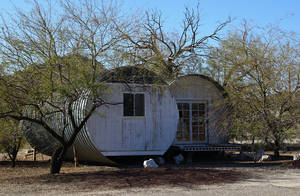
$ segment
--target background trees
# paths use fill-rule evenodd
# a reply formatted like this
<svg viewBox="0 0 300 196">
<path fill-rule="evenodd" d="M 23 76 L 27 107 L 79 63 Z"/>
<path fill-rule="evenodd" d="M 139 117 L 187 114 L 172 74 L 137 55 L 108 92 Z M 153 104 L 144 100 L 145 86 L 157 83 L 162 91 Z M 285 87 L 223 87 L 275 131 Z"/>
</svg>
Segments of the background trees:
<svg viewBox="0 0 300 196">
<path fill-rule="evenodd" d="M 43 7 L 35 0 L 32 9 L 29 13 L 19 10 L 14 18 L 7 20 L 3 19 L 3 26 L 0 31 L 0 49 L 2 73 L 0 79 L 0 100 L 1 104 L 0 113 L 0 118 L 10 118 L 27 123 L 33 123 L 47 131 L 59 144 L 52 154 L 50 173 L 59 173 L 64 155 L 73 142 L 80 131 L 96 108 L 108 103 L 100 97 L 105 93 L 104 84 L 97 81 L 97 77 L 104 71 L 105 57 L 109 54 L 111 49 L 121 38 L 114 30 L 113 25 L 116 20 L 115 9 L 110 5 L 98 4 L 94 1 L 81 1 L 76 5 L 68 1 L 61 1 L 62 10 L 54 10 L 50 2 L 48 7 Z M 83 100 L 88 101 L 89 105 L 83 113 L 79 115 L 75 104 Z M 66 134 L 67 128 L 72 133 Z"/>
<path fill-rule="evenodd" d="M 2 151 L 8 155 L 12 163 L 12 167 L 15 167 L 16 159 L 18 153 L 20 148 L 22 147 L 23 141 L 23 135 L 20 122 L 11 119 L 7 120 L 0 119 L 0 152 Z"/>
<path fill-rule="evenodd" d="M 291 137 L 300 121 L 300 106 L 298 97 L 300 92 L 300 64 L 299 41 L 292 35 L 273 27 L 266 29 L 251 29 L 246 22 L 241 29 L 229 33 L 226 39 L 221 42 L 219 47 L 212 48 L 208 62 L 209 66 L 207 67 L 208 73 L 225 87 L 229 94 L 231 103 L 233 104 L 233 124 L 236 130 L 243 130 L 244 134 L 255 136 L 260 136 L 265 142 L 273 147 L 275 155 L 279 157 L 279 150 L 285 140 Z"/>
</svg>

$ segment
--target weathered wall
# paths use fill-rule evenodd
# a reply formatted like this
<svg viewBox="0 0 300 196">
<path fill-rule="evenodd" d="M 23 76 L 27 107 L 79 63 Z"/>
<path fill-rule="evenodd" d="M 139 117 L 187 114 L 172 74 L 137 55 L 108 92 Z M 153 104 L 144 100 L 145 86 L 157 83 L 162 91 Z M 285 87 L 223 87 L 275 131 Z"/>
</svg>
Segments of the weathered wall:
<svg viewBox="0 0 300 196">
<path fill-rule="evenodd" d="M 97 148 L 101 151 L 103 155 L 111 156 L 126 155 L 131 155 L 162 154 L 167 150 L 174 140 L 176 134 L 178 118 L 178 112 L 175 100 L 171 95 L 168 86 L 157 86 L 130 84 L 129 86 L 118 83 L 109 84 L 113 93 L 106 97 L 107 100 L 114 103 L 121 103 L 116 105 L 109 105 L 100 107 L 94 115 L 90 119 L 87 124 L 87 126 L 93 142 Z M 145 116 L 137 116 L 123 117 L 123 93 L 130 93 L 128 92 L 144 93 L 145 101 Z"/>
<path fill-rule="evenodd" d="M 219 144 L 226 143 L 226 134 L 222 122 L 222 118 L 226 115 L 224 112 L 226 109 L 224 103 L 224 95 L 223 97 L 224 92 L 220 89 L 211 81 L 198 75 L 192 75 L 186 76 L 180 78 L 173 82 L 170 86 L 171 94 L 178 100 L 202 101 L 207 103 L 208 108 L 207 109 L 208 113 L 207 116 L 208 122 L 208 126 L 207 131 L 208 137 L 207 144 Z"/>
</svg>

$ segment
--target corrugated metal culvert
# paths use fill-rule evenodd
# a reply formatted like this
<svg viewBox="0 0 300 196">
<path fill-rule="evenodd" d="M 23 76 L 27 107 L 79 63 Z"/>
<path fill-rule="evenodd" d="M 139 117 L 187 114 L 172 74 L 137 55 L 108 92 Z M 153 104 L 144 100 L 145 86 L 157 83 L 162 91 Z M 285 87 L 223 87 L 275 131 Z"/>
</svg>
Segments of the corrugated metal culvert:
<svg viewBox="0 0 300 196">
<path fill-rule="evenodd" d="M 106 163 L 111 163 L 107 156 L 149 155 L 163 155 L 173 142 L 177 131 L 178 116 L 178 112 L 175 99 L 170 93 L 168 85 L 158 76 L 154 73 L 143 68 L 133 67 L 121 67 L 107 72 L 99 78 L 100 82 L 106 81 L 107 87 L 111 89 L 110 93 L 106 95 L 107 101 L 121 104 L 100 106 L 96 112 L 92 115 L 75 140 L 74 145 L 77 151 L 79 160 Z M 48 133 L 41 127 L 35 124 L 28 123 L 24 123 L 24 133 L 29 143 L 39 151 L 46 154 L 51 155 L 58 142 Z M 73 106 L 77 123 L 84 117 L 85 108 L 89 107 L 89 100 L 85 97 L 75 102 Z M 51 125 L 58 131 L 61 125 L 62 118 L 56 115 L 51 121 Z M 65 136 L 70 137 L 72 130 L 69 125 L 65 131 Z M 67 154 L 67 159 L 72 159 L 73 155 L 71 148 Z M 128 96 L 132 98 L 126 103 Z M 124 108 L 129 109 L 129 114 Z M 128 105 L 125 108 L 124 103 Z"/>
<path fill-rule="evenodd" d="M 51 156 L 54 150 L 60 145 L 58 141 L 49 133 L 41 126 L 35 123 L 32 123 L 25 121 L 23 123 L 23 129 L 24 135 L 26 139 L 34 149 L 35 148 L 38 152 Z M 74 146 L 78 153 L 79 160 L 85 161 L 96 162 L 109 163 L 113 163 L 101 154 L 95 147 L 90 138 L 88 130 L 85 125 L 75 139 Z M 85 109 L 86 109 L 88 100 L 86 98 L 82 98 L 77 101 L 73 104 L 74 109 L 73 110 L 75 114 L 75 119 L 79 125 L 80 120 L 84 118 Z M 58 132 L 62 129 L 63 124 L 62 120 L 61 115 L 54 115 L 53 119 L 49 120 L 52 128 Z M 72 130 L 70 125 L 66 127 L 64 134 L 66 138 L 71 138 Z M 66 159 L 70 160 L 73 159 L 73 153 L 72 149 L 69 149 L 66 155 Z"/>
</svg>

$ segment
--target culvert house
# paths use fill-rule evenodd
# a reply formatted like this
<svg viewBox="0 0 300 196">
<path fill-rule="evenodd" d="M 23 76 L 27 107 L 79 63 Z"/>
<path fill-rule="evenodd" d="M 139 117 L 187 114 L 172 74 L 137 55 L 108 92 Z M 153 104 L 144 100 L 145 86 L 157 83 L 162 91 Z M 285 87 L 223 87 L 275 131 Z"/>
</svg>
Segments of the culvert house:
<svg viewBox="0 0 300 196">
<path fill-rule="evenodd" d="M 172 144 L 176 134 L 178 120 L 179 116 L 175 99 L 171 94 L 167 83 L 154 73 L 146 69 L 134 67 L 122 67 L 105 72 L 100 78 L 100 82 L 105 81 L 109 92 L 103 97 L 110 102 L 121 104 L 109 105 L 105 105 L 98 108 L 90 118 L 75 140 L 74 145 L 77 151 L 79 160 L 105 163 L 110 162 L 107 156 L 123 156 L 146 155 L 163 155 Z M 30 144 L 40 152 L 46 154 L 51 155 L 54 148 L 58 143 L 44 130 L 36 125 L 31 125 L 24 129 L 25 136 Z M 89 104 L 87 100 L 80 100 L 75 106 L 79 119 L 85 108 Z M 72 149 L 70 149 L 66 156 L 67 159 L 73 159 Z"/>
<path fill-rule="evenodd" d="M 107 101 L 120 104 L 100 106 L 90 118 L 77 137 L 74 143 L 78 156 L 78 160 L 85 161 L 107 163 L 111 163 L 109 157 L 114 156 L 128 156 L 163 155 L 171 146 L 175 146 L 184 151 L 213 151 L 236 150 L 240 147 L 228 144 L 225 131 L 219 122 L 226 114 L 225 100 L 226 94 L 223 88 L 208 77 L 196 74 L 183 76 L 178 78 L 169 84 L 154 73 L 146 69 L 131 66 L 118 68 L 108 71 L 101 76 L 99 80 L 106 83 L 109 93 L 103 96 Z M 38 151 L 45 154 L 51 155 L 55 146 L 58 144 L 44 129 L 32 124 L 24 128 L 25 137 L 32 146 Z M 88 107 L 88 100 L 82 100 L 76 102 L 75 109 L 80 119 L 85 107 Z M 73 152 L 70 148 L 65 159 L 73 160 Z"/>
</svg>

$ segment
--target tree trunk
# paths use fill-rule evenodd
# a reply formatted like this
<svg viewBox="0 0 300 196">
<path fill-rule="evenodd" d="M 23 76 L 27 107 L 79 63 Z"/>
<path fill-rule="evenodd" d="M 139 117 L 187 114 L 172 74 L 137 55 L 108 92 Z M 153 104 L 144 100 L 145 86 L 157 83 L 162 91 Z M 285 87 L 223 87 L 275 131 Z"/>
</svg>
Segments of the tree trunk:
<svg viewBox="0 0 300 196">
<path fill-rule="evenodd" d="M 50 174 L 55 174 L 60 173 L 61 167 L 62 167 L 63 159 L 67 149 L 65 146 L 63 146 L 58 148 L 53 152 L 53 154 L 52 155 L 50 169 Z"/>
<path fill-rule="evenodd" d="M 76 149 L 74 145 L 73 144 L 73 149 L 74 163 L 74 167 L 78 167 L 79 165 L 78 158 L 78 154 Z"/>
<path fill-rule="evenodd" d="M 36 162 L 36 158 L 37 152 L 35 148 L 34 147 L 33 154 L 33 161 Z"/>
<path fill-rule="evenodd" d="M 275 140 L 274 143 L 274 154 L 275 158 L 279 158 L 280 154 L 279 152 L 280 148 L 280 142 L 277 140 Z"/>
<path fill-rule="evenodd" d="M 14 168 L 16 164 L 16 160 L 17 154 L 15 155 L 13 155 L 11 160 L 12 164 L 11 166 Z"/>
<path fill-rule="evenodd" d="M 251 150 L 251 152 L 253 156 L 253 161 L 256 163 L 257 162 L 255 154 L 255 138 L 256 137 L 252 136 Z"/>
<path fill-rule="evenodd" d="M 18 152 L 17 146 L 15 145 L 14 144 L 12 151 L 9 151 L 7 148 L 7 153 L 11 161 L 12 165 L 10 165 L 14 168 L 16 164 L 16 160 Z"/>
<path fill-rule="evenodd" d="M 274 149 L 274 154 L 275 158 L 279 158 L 280 156 L 280 154 L 279 149 Z"/>
</svg>

